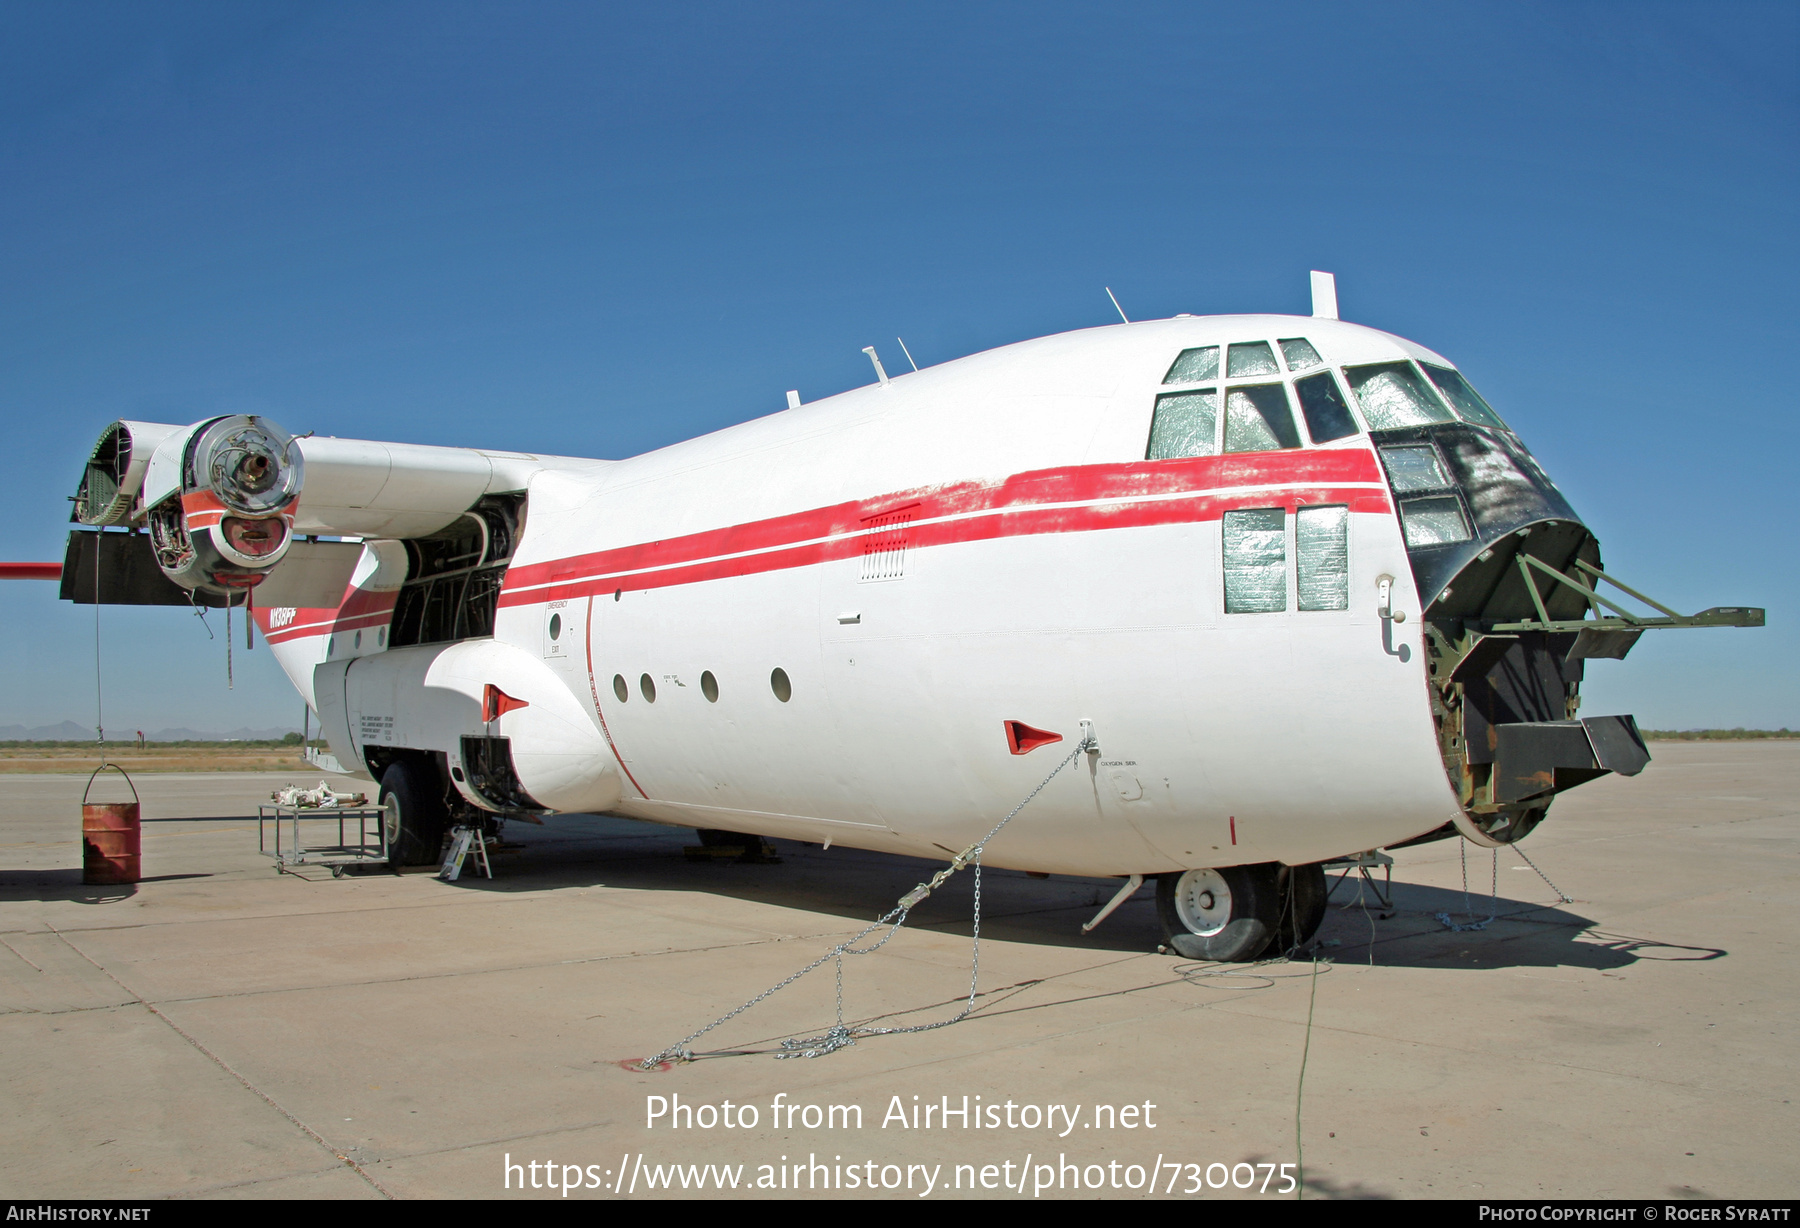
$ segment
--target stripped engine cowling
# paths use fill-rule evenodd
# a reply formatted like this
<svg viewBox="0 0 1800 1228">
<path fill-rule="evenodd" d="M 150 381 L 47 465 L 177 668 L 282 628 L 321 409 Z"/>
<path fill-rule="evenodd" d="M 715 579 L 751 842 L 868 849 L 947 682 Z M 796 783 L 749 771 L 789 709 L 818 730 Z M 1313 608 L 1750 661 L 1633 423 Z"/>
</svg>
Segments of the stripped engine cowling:
<svg viewBox="0 0 1800 1228">
<path fill-rule="evenodd" d="M 171 580 L 186 589 L 228 596 L 255 588 L 285 556 L 293 536 L 294 516 L 304 478 L 304 462 L 296 441 L 276 423 L 256 415 L 228 415 L 177 430 L 158 441 L 142 468 L 139 514 L 147 525 L 158 565 Z M 103 435 L 77 497 L 77 519 L 100 524 L 126 519 L 132 509 L 118 506 L 130 498 L 139 447 L 127 423 L 116 423 Z M 103 500 L 106 490 L 109 467 L 116 472 L 114 497 Z"/>
</svg>

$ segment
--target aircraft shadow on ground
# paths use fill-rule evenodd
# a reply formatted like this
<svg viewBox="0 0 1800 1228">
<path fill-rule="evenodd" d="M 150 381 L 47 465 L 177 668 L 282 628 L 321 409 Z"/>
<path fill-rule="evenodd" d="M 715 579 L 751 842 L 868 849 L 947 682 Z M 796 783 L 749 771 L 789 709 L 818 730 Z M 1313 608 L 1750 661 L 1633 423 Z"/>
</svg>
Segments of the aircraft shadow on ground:
<svg viewBox="0 0 1800 1228">
<path fill-rule="evenodd" d="M 507 840 L 524 846 L 525 855 L 495 857 L 496 879 L 485 881 L 466 872 L 456 887 L 511 893 L 598 886 L 635 890 L 708 893 L 816 914 L 821 935 L 859 928 L 893 908 L 898 898 L 942 867 L 945 862 L 776 840 L 779 864 L 749 864 L 728 860 L 689 860 L 682 850 L 697 843 L 690 831 L 603 818 L 574 820 L 564 817 L 542 827 L 507 829 Z M 1697 961 L 1723 958 L 1725 950 L 1667 944 L 1652 938 L 1603 932 L 1573 907 L 1396 881 L 1382 890 L 1390 905 L 1352 878 L 1337 887 L 1318 935 L 1320 956 L 1338 962 L 1390 967 L 1574 967 L 1609 970 L 1644 960 Z M 1079 930 L 1121 886 L 1119 879 L 1032 878 L 1017 871 L 988 869 L 983 874 L 982 936 L 1000 941 L 1123 953 L 1154 951 L 1164 940 L 1151 881 L 1089 935 Z M 974 874 L 965 869 L 912 911 L 908 926 L 947 934 L 970 935 Z M 1496 918 L 1479 929 L 1451 930 L 1439 916 L 1458 926 Z"/>
</svg>

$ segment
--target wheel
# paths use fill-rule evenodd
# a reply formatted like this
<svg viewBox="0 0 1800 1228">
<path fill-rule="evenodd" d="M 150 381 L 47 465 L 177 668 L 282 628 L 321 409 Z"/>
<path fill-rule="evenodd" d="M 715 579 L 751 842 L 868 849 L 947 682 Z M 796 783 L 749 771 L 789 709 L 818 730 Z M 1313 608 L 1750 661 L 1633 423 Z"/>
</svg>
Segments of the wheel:
<svg viewBox="0 0 1800 1228">
<path fill-rule="evenodd" d="M 1309 942 L 1317 932 L 1325 914 L 1327 893 L 1325 876 L 1322 865 L 1314 864 L 1282 868 L 1278 876 L 1279 894 L 1279 911 L 1276 934 L 1272 949 L 1283 954 Z"/>
<path fill-rule="evenodd" d="M 403 759 L 392 764 L 382 776 L 380 800 L 390 863 L 397 866 L 432 864 L 439 859 L 448 816 L 435 775 L 423 765 Z"/>
<path fill-rule="evenodd" d="M 1199 869 L 1159 876 L 1157 902 L 1168 945 L 1183 957 L 1223 962 L 1240 962 L 1255 959 L 1268 947 L 1276 932 L 1279 897 L 1274 864 Z"/>
</svg>

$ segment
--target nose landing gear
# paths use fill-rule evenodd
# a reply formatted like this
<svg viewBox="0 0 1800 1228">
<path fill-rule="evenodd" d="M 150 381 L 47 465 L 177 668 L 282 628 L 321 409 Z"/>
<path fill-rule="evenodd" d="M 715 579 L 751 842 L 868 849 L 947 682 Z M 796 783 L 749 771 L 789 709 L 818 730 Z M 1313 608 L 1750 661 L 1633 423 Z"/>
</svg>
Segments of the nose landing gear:
<svg viewBox="0 0 1800 1228">
<path fill-rule="evenodd" d="M 1291 867 L 1270 864 L 1196 869 L 1159 876 L 1157 902 L 1169 948 L 1186 958 L 1222 962 L 1241 962 L 1255 959 L 1270 951 L 1285 953 L 1310 940 L 1324 917 L 1326 892 L 1322 867 L 1315 865 Z"/>
</svg>

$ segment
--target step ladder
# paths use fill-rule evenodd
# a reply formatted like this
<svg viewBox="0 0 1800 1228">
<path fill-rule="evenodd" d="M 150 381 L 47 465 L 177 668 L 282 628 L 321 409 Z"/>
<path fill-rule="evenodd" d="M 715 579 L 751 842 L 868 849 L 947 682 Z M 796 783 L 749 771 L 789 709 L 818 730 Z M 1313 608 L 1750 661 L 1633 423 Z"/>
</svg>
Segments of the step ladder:
<svg viewBox="0 0 1800 1228">
<path fill-rule="evenodd" d="M 492 879 L 493 875 L 487 849 L 488 840 L 476 826 L 460 826 L 453 827 L 451 843 L 436 877 L 449 883 L 458 880 L 470 851 L 474 850 L 476 863 L 485 878 Z"/>
</svg>

